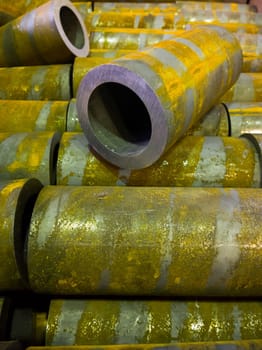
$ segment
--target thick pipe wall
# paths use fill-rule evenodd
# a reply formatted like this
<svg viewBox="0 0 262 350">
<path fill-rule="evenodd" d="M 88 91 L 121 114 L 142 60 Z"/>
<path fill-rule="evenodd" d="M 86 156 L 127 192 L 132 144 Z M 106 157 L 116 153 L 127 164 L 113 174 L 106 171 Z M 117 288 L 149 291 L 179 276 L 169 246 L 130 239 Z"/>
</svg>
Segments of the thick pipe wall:
<svg viewBox="0 0 262 350">
<path fill-rule="evenodd" d="M 230 138 L 212 137 L 186 136 L 172 148 L 152 166 L 145 169 L 130 171 L 112 166 L 97 156 L 92 151 L 84 135 L 80 133 L 64 133 L 61 140 L 59 149 L 57 167 L 57 184 L 62 185 L 100 185 L 104 186 L 108 185 L 113 186 L 117 185 L 138 186 L 162 186 L 225 187 L 260 187 L 262 184 L 262 179 L 261 166 L 258 153 L 256 149 L 250 141 L 243 138 Z"/>
<path fill-rule="evenodd" d="M 71 87 L 70 74 L 72 67 L 69 63 L 64 65 L 52 65 L 40 66 L 22 67 L 0 68 L 1 83 L 0 88 L 0 99 L 9 100 L 69 100 L 71 97 L 70 85 Z"/>
<path fill-rule="evenodd" d="M 38 132 L 24 133 L 0 133 L 0 180 L 8 180 L 34 177 L 40 180 L 45 185 L 56 183 L 56 168 L 55 170 L 59 142 L 60 138 L 60 134 L 56 132 Z"/>
<path fill-rule="evenodd" d="M 0 66 L 4 67 L 13 66 L 36 65 L 46 64 L 65 63 L 71 62 L 75 56 L 85 57 L 88 55 L 89 47 L 88 39 L 86 29 L 81 16 L 69 0 L 56 1 L 52 0 L 10 22 L 0 28 Z"/>
<path fill-rule="evenodd" d="M 107 295 L 212 296 L 260 296 L 262 279 L 260 267 L 262 263 L 261 230 L 262 219 L 261 214 L 262 199 L 261 192 L 255 189 L 181 188 L 116 187 L 46 186 L 41 191 L 37 199 L 32 216 L 28 238 L 27 261 L 30 287 L 34 292 L 65 295 Z"/>
<path fill-rule="evenodd" d="M 27 287 L 26 278 L 25 263 L 23 254 L 26 236 L 31 214 L 33 209 L 33 204 L 41 188 L 41 185 L 39 181 L 34 179 L 28 180 L 5 181 L 0 181 L 0 239 L 1 243 L 0 248 L 0 292 L 15 290 L 20 290 Z M 0 308 L 0 315 L 1 313 L 1 306 Z"/>
<path fill-rule="evenodd" d="M 113 164 L 123 168 L 135 169 L 147 167 L 154 163 L 169 148 L 212 107 L 237 79 L 241 70 L 242 58 L 241 50 L 237 41 L 230 33 L 219 27 L 205 27 L 186 32 L 177 37 L 159 43 L 143 51 L 135 52 L 113 61 L 109 64 L 104 64 L 94 68 L 85 75 L 78 90 L 77 99 L 77 107 L 80 123 L 91 145 L 100 155 Z M 138 114 L 140 119 L 134 119 Z"/>
<path fill-rule="evenodd" d="M 206 301 L 180 301 L 154 300 L 150 301 L 140 300 L 80 300 L 52 300 L 49 309 L 46 336 L 46 346 L 84 345 L 144 344 L 150 343 L 156 344 L 178 342 L 191 342 L 226 341 L 250 339 L 260 339 L 262 335 L 262 302 Z M 70 317 L 70 323 L 67 322 Z"/>
</svg>

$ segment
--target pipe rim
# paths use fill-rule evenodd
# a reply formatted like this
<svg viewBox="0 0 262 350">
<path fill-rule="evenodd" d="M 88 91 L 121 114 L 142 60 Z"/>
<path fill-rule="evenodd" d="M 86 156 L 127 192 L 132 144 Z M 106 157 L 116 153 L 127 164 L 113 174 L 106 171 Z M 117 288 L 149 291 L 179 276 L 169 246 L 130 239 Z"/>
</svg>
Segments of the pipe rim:
<svg viewBox="0 0 262 350">
<path fill-rule="evenodd" d="M 95 151 L 109 162 L 120 168 L 131 169 L 139 169 L 147 167 L 151 165 L 158 160 L 166 148 L 168 141 L 168 127 L 165 112 L 158 97 L 155 92 L 142 77 L 124 67 L 109 63 L 94 68 L 88 72 L 82 80 L 78 90 L 76 102 L 79 120 L 82 128 L 90 144 Z M 88 112 L 90 100 L 95 89 L 100 87 L 108 83 L 116 83 L 131 91 L 143 104 L 148 114 L 151 125 L 151 133 L 147 143 L 144 145 L 123 151 L 119 150 L 116 145 L 110 148 L 100 140 L 101 139 L 94 129 L 89 111 Z M 127 141 L 126 146 L 129 146 Z"/>
<path fill-rule="evenodd" d="M 58 31 L 62 40 L 68 49 L 77 57 L 87 57 L 89 53 L 89 39 L 86 27 L 83 19 L 81 15 L 77 9 L 70 1 L 66 0 L 61 1 L 59 0 L 53 0 L 53 4 L 54 18 L 55 24 Z M 66 23 L 64 17 L 65 14 L 70 17 L 70 29 L 72 29 L 72 23 L 74 20 L 74 28 L 76 36 L 74 39 L 70 38 L 71 34 L 65 26 Z"/>
</svg>

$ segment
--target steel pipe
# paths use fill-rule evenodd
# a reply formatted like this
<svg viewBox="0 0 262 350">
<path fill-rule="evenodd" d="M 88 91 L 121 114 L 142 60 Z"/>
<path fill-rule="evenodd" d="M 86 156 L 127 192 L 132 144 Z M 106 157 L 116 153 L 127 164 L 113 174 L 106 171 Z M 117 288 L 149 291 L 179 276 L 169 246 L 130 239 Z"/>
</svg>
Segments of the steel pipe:
<svg viewBox="0 0 262 350">
<path fill-rule="evenodd" d="M 262 73 L 241 73 L 238 79 L 234 85 L 222 96 L 221 101 L 226 102 L 258 102 L 262 101 Z"/>
<path fill-rule="evenodd" d="M 7 180 L 31 177 L 35 177 L 41 181 L 44 185 L 56 183 L 56 169 L 55 171 L 60 134 L 56 132 L 32 132 L 30 133 L 0 133 L 0 180 Z"/>
<path fill-rule="evenodd" d="M 180 301 L 154 300 L 150 301 L 142 300 L 80 300 L 74 299 L 72 300 L 51 300 L 48 316 L 46 338 L 46 345 L 51 346 L 82 345 L 105 345 L 128 344 L 160 344 L 176 342 L 191 342 L 226 341 L 262 338 L 262 302 L 208 301 Z M 70 323 L 67 322 L 70 317 Z"/>
<path fill-rule="evenodd" d="M 0 239 L 1 243 L 0 248 L 0 292 L 28 288 L 27 281 L 26 267 L 24 259 L 24 250 L 28 227 L 35 200 L 41 188 L 40 182 L 34 179 L 29 180 L 18 180 L 7 182 L 0 181 Z M 5 156 L 8 156 L 7 151 Z"/>
<path fill-rule="evenodd" d="M 122 295 L 211 296 L 260 296 L 262 284 L 261 266 L 262 262 L 261 229 L 262 219 L 261 212 L 262 200 L 261 191 L 256 189 L 181 188 L 123 187 L 45 186 L 38 196 L 31 219 L 28 241 L 27 258 L 29 281 L 32 291 L 57 295 Z"/>
<path fill-rule="evenodd" d="M 71 100 L 68 107 L 67 116 L 67 128 L 66 128 L 68 132 L 82 132 L 82 130 L 81 126 L 79 122 L 76 106 L 76 99 L 71 99 Z"/>
<path fill-rule="evenodd" d="M 88 55 L 89 47 L 88 39 L 86 29 L 81 16 L 69 0 L 52 0 L 10 22 L 0 28 L 0 66 L 4 67 L 11 66 L 37 65 L 46 64 L 67 63 L 73 60 L 74 56 L 86 57 Z"/>
<path fill-rule="evenodd" d="M 140 186 L 168 186 L 217 187 L 260 187 L 262 184 L 262 175 L 261 166 L 258 153 L 252 142 L 241 138 L 232 138 L 189 136 L 185 137 L 173 147 L 157 162 L 151 166 L 145 169 L 130 171 L 117 168 L 105 162 L 92 151 L 84 135 L 80 133 L 64 133 L 61 140 L 59 149 L 57 167 L 57 184 L 62 185 L 82 185 L 113 186 L 117 185 Z"/>
<path fill-rule="evenodd" d="M 205 27 L 186 32 L 182 35 L 169 40 L 163 41 L 143 51 L 133 53 L 113 61 L 109 64 L 103 64 L 89 71 L 82 80 L 77 95 L 77 107 L 80 123 L 92 147 L 103 157 L 113 164 L 123 168 L 134 169 L 143 168 L 149 166 L 159 159 L 161 155 L 188 131 L 219 99 L 236 80 L 240 74 L 242 59 L 241 50 L 237 41 L 232 35 L 222 28 L 216 27 Z"/>
<path fill-rule="evenodd" d="M 182 343 L 160 344 L 154 344 L 118 345 L 100 345 L 99 348 L 95 345 L 77 346 L 64 346 L 63 349 L 66 350 L 204 350 L 202 349 L 209 350 L 261 350 L 262 340 L 261 339 L 257 340 L 230 341 L 218 342 L 200 342 Z M 59 350 L 62 348 L 50 346 L 46 346 L 44 347 L 28 347 L 27 350 Z"/>
<path fill-rule="evenodd" d="M 71 93 L 70 89 L 71 85 L 71 78 L 70 73 L 73 66 L 69 64 L 64 65 L 52 65 L 42 66 L 22 67 L 0 68 L 1 83 L 0 86 L 0 99 L 9 100 L 69 100 L 71 97 Z"/>
<path fill-rule="evenodd" d="M 246 72 L 247 73 L 251 72 L 262 73 L 262 57 L 256 58 L 258 57 L 243 57 L 243 61 L 242 72 Z"/>
<path fill-rule="evenodd" d="M 44 131 L 58 131 L 62 132 L 66 131 L 67 110 L 69 103 L 66 101 L 36 101 L 14 100 L 0 100 L 0 132 L 21 132 Z"/>
</svg>

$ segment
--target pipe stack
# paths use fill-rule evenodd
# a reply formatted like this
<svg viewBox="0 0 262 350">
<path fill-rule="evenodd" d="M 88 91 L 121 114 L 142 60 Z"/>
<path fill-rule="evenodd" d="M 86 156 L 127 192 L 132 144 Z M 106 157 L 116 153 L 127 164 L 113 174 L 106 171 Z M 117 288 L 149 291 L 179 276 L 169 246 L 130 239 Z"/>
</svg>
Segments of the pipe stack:
<svg viewBox="0 0 262 350">
<path fill-rule="evenodd" d="M 15 11 L 11 5 L 4 8 L 0 0 L 0 22 L 2 7 L 13 19 L 0 27 L 0 120 L 0 350 L 102 350 L 165 350 L 261 349 L 262 345 L 262 306 L 261 302 L 262 272 L 261 218 L 262 148 L 260 73 L 245 63 L 250 58 L 260 59 L 259 37 L 262 17 L 246 4 L 203 3 L 190 1 L 173 3 L 117 3 L 52 1 L 44 5 L 43 0 L 18 1 Z M 90 32 L 90 52 L 88 57 L 87 32 Z M 207 22 L 216 24 L 221 26 L 208 26 Z"/>
</svg>

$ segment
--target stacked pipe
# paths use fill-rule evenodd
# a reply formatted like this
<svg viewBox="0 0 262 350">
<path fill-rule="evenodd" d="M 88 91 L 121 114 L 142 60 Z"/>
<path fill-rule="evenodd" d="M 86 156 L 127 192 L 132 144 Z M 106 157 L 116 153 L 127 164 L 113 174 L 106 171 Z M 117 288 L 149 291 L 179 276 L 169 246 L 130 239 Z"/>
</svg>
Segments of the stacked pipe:
<svg viewBox="0 0 262 350">
<path fill-rule="evenodd" d="M 0 289 L 4 297 L 0 300 L 0 349 L 20 349 L 27 346 L 32 350 L 47 350 L 62 346 L 71 350 L 86 349 L 216 349 L 260 349 L 262 340 L 261 307 L 261 225 L 262 141 L 259 116 L 260 102 L 240 102 L 224 97 L 246 92 L 235 86 L 242 80 L 256 75 L 241 72 L 241 50 L 235 36 L 223 29 L 206 27 L 178 33 L 170 32 L 151 48 L 136 51 L 116 60 L 93 57 L 77 59 L 73 63 L 24 67 L 2 68 L 1 96 L 10 100 L 0 102 L 0 112 L 4 117 L 0 123 L 0 236 L 1 248 Z M 159 14 L 169 13 L 171 5 L 162 4 L 153 10 Z M 24 75 L 28 77 L 8 86 L 9 79 Z M 105 5 L 96 3 L 97 11 L 107 16 Z M 91 4 L 76 4 L 82 14 Z M 1 331 L 3 319 L 7 327 Z M 131 13 L 138 13 L 128 5 Z"/>
</svg>

